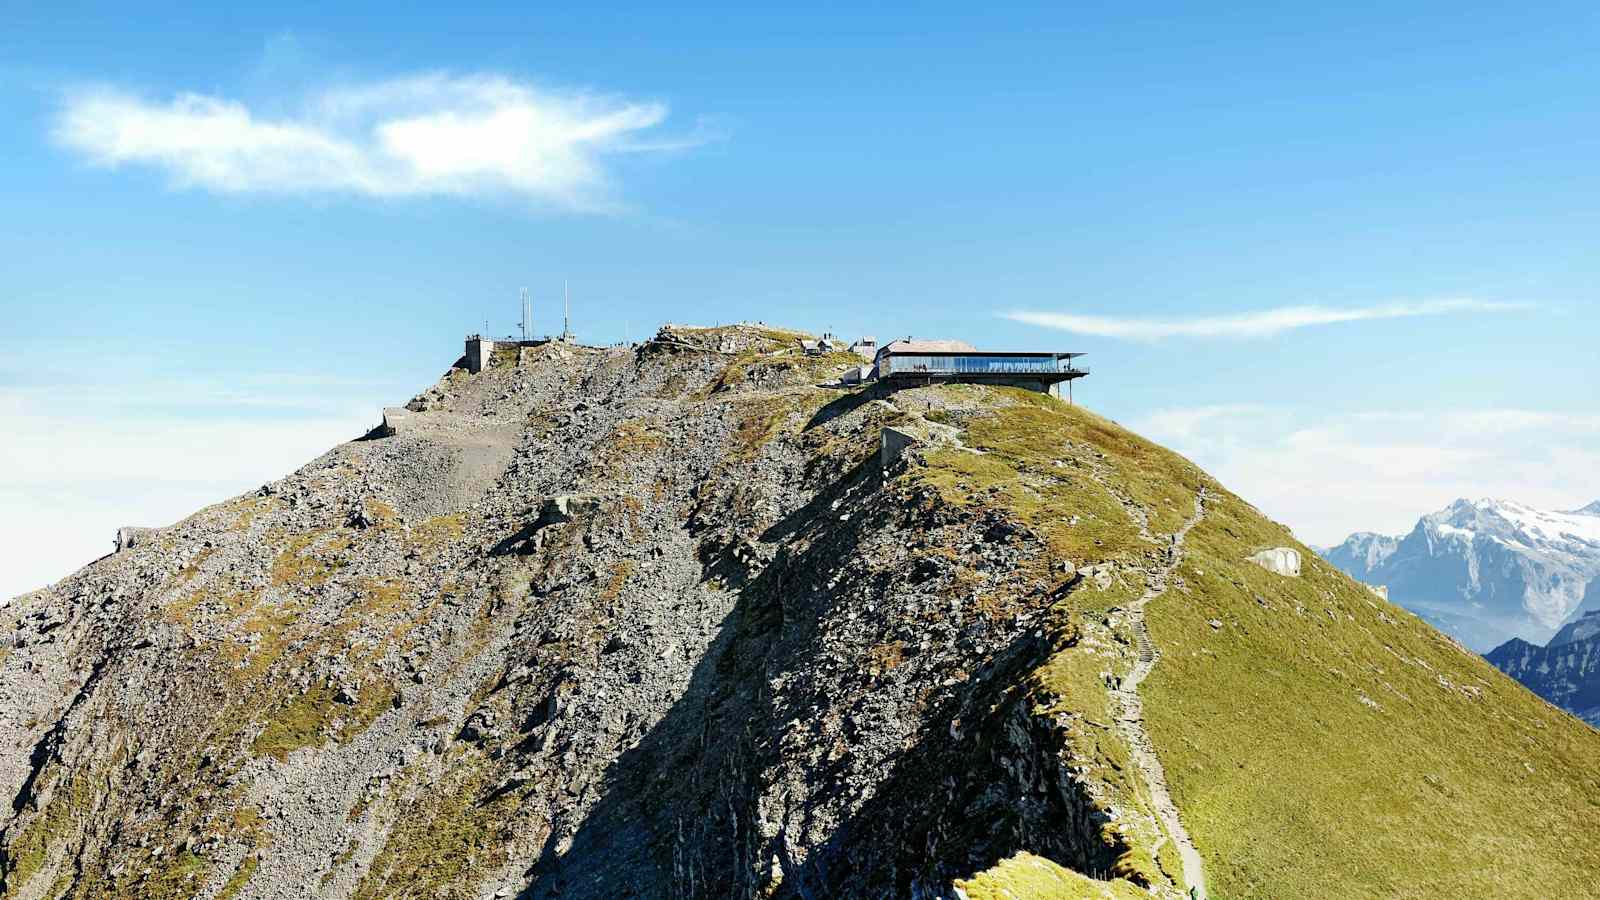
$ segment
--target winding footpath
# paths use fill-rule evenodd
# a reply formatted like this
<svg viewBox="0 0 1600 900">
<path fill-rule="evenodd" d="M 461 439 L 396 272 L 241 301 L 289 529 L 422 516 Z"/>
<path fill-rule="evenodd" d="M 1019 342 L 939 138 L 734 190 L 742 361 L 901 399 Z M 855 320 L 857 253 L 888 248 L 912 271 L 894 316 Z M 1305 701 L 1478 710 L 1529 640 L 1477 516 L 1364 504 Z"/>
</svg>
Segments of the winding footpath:
<svg viewBox="0 0 1600 900">
<path fill-rule="evenodd" d="M 1183 545 L 1189 533 L 1204 517 L 1206 492 L 1202 487 L 1195 501 L 1195 512 L 1171 538 L 1165 561 L 1151 576 L 1146 591 L 1128 607 L 1137 655 L 1136 665 L 1111 694 L 1117 709 L 1116 727 L 1128 745 L 1132 759 L 1149 789 L 1155 812 L 1166 832 L 1177 848 L 1182 862 L 1184 880 L 1191 890 L 1190 896 L 1202 900 L 1206 897 L 1201 858 L 1185 829 L 1169 792 L 1164 772 L 1145 727 L 1143 704 L 1137 689 L 1161 657 L 1146 626 L 1145 607 L 1167 591 L 1171 577 L 1182 561 Z"/>
</svg>

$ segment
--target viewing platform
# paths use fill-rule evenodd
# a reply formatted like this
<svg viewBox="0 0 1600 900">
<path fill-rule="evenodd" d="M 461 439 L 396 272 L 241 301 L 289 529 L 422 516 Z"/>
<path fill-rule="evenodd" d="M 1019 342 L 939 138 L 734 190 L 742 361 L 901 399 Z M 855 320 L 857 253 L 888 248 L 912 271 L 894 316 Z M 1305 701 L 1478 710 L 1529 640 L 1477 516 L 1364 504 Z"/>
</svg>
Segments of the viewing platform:
<svg viewBox="0 0 1600 900">
<path fill-rule="evenodd" d="M 1090 370 L 1073 362 L 1084 353 L 992 351 L 980 351 L 959 341 L 907 341 L 889 343 L 877 355 L 877 374 L 882 381 L 903 386 L 951 382 L 992 384 L 1014 386 L 1058 395 L 1060 385 L 1088 375 Z"/>
</svg>

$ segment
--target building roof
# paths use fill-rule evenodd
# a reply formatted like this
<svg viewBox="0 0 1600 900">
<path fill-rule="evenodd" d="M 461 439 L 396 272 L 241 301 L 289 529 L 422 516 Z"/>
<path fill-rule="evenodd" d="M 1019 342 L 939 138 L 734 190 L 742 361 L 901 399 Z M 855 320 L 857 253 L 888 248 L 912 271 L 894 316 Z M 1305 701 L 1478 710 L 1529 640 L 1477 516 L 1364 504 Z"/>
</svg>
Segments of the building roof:
<svg viewBox="0 0 1600 900">
<path fill-rule="evenodd" d="M 900 339 L 883 346 L 880 352 L 889 353 L 956 353 L 977 352 L 977 348 L 967 342 L 956 340 L 924 340 Z"/>
</svg>

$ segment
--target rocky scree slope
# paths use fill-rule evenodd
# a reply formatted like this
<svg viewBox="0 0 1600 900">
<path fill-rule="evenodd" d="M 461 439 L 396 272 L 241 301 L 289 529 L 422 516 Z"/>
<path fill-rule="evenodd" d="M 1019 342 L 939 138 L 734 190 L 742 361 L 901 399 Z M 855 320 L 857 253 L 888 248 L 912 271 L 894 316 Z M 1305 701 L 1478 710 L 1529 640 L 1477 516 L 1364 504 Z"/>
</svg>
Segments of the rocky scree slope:
<svg viewBox="0 0 1600 900">
<path fill-rule="evenodd" d="M 793 332 L 674 328 L 634 351 L 555 346 L 505 353 L 479 375 L 453 370 L 409 405 L 415 414 L 398 435 L 351 441 L 263 490 L 213 506 L 0 612 L 0 784 L 12 801 L 0 820 L 0 895 L 7 898 L 1181 896 L 1194 886 L 1218 897 L 1581 895 L 1600 858 L 1591 830 L 1600 789 L 1589 768 L 1598 738 L 1417 620 L 1321 564 L 1288 579 L 1244 560 L 1293 539 L 1183 460 L 1083 411 L 1025 391 L 956 386 L 898 392 L 824 387 L 852 358 L 796 356 Z M 882 427 L 924 423 L 950 434 L 884 467 L 877 452 Z M 1160 658 L 1141 670 L 1139 729 L 1118 723 L 1145 629 Z M 1185 879 L 1185 840 L 1203 857 L 1205 886 Z M 1165 786 L 1133 762 L 1144 750 L 1159 755 Z"/>
</svg>

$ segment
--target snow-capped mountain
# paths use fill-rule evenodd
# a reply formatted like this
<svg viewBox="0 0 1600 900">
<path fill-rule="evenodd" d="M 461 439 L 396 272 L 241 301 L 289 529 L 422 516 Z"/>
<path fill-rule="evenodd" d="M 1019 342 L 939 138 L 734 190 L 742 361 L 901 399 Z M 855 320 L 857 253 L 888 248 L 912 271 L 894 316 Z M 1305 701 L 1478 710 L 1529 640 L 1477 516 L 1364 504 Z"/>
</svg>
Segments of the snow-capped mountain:
<svg viewBox="0 0 1600 900">
<path fill-rule="evenodd" d="M 1421 519 L 1410 533 L 1400 538 L 1361 532 L 1323 553 L 1330 562 L 1359 580 L 1388 587 L 1391 597 L 1474 649 L 1482 653 L 1514 637 L 1539 646 L 1551 640 L 1558 630 L 1590 609 L 1600 609 L 1600 500 L 1578 510 L 1563 512 L 1543 510 L 1513 501 L 1492 499 L 1460 500 Z"/>
<path fill-rule="evenodd" d="M 1401 538 L 1369 532 L 1352 533 L 1341 545 L 1330 548 L 1318 548 L 1319 552 L 1337 567 L 1349 573 L 1370 571 L 1392 555 L 1401 542 Z"/>
</svg>

